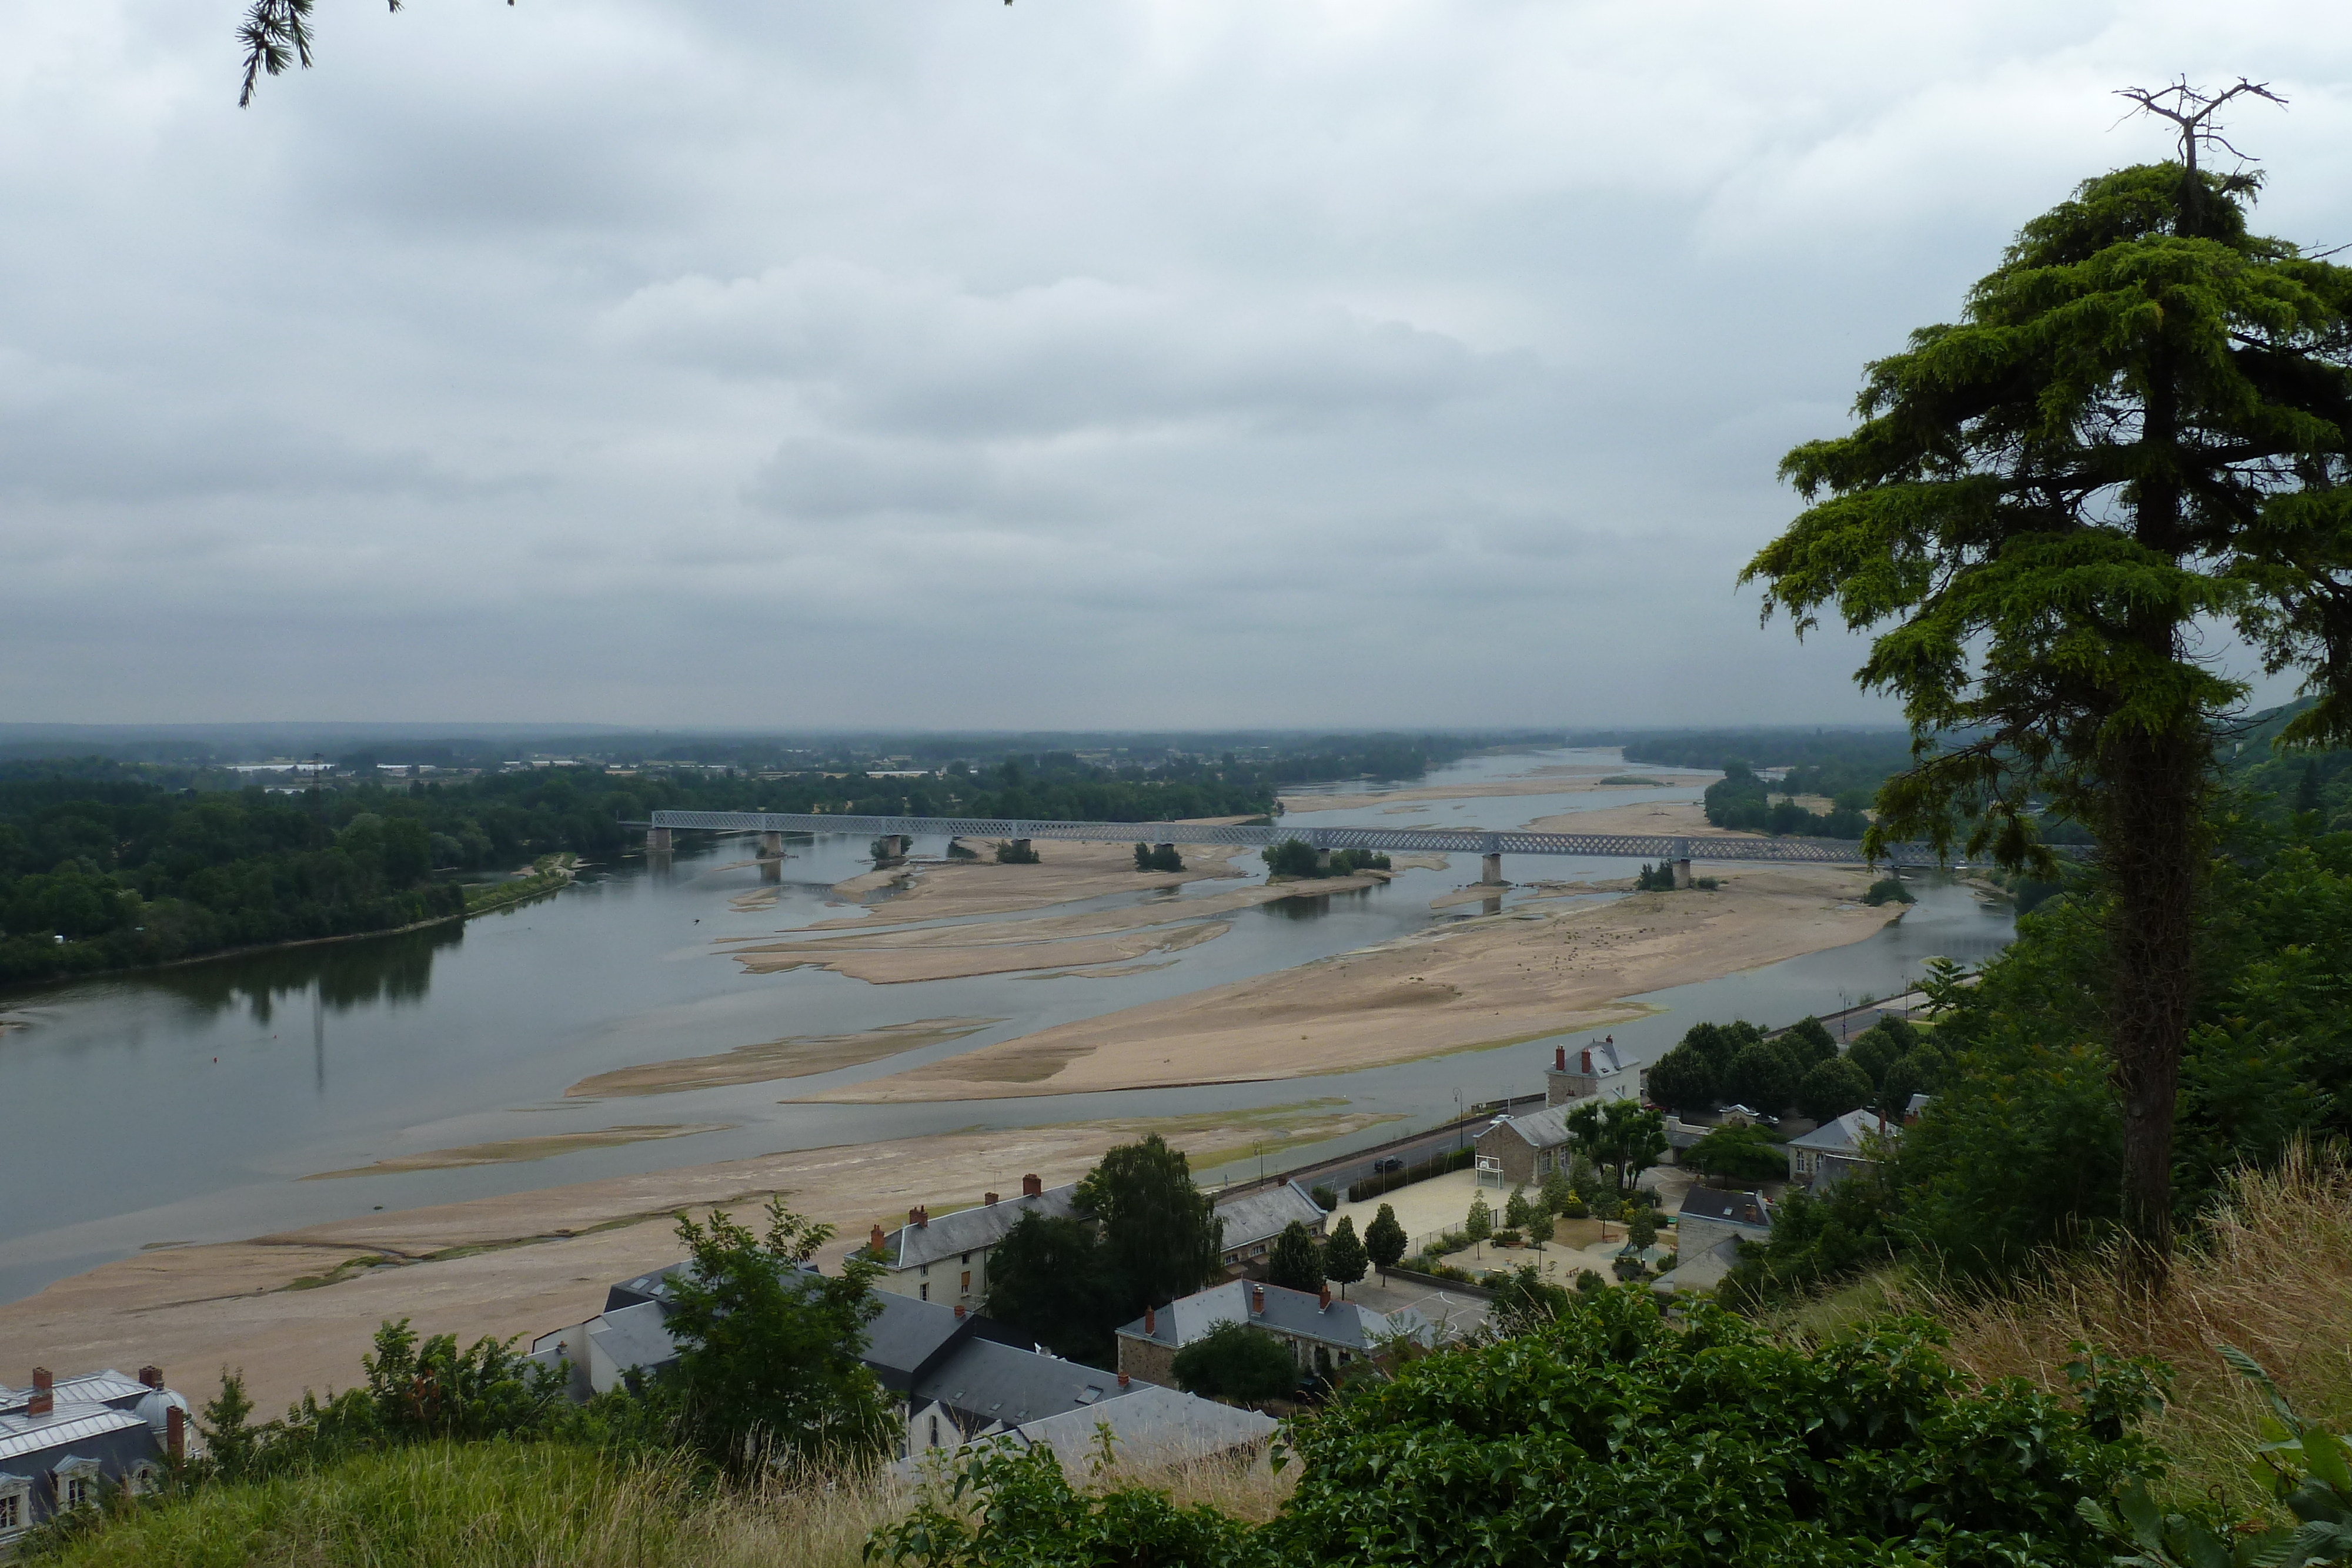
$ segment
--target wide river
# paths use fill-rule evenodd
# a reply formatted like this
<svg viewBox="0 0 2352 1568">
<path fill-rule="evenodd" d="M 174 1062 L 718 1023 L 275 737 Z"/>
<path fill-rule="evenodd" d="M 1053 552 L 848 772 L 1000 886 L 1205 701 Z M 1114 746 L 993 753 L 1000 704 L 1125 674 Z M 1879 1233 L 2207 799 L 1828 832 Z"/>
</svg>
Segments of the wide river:
<svg viewBox="0 0 2352 1568">
<path fill-rule="evenodd" d="M 1285 1156 L 1289 1165 L 1449 1118 L 1455 1105 L 1538 1090 L 1549 1047 L 1527 1044 L 1308 1079 L 964 1103 L 812 1106 L 778 1098 L 886 1074 L 1035 1030 L 1297 966 L 1478 911 L 1430 911 L 1431 899 L 1476 878 L 1475 855 L 1360 893 L 1289 900 L 1232 915 L 1234 931 L 1146 972 L 1109 977 L 998 975 L 878 987 L 814 968 L 748 975 L 712 944 L 843 917 L 831 884 L 867 868 L 864 838 L 829 837 L 795 846 L 771 884 L 739 838 L 688 845 L 664 869 L 635 859 L 588 869 L 574 887 L 525 908 L 405 936 L 307 947 L 0 997 L 0 1301 L 148 1246 L 232 1239 L 339 1218 L 772 1152 L 960 1129 L 1206 1112 L 1338 1098 L 1405 1121 Z M 1773 1025 L 1906 987 L 1932 956 L 1981 959 L 2010 939 L 2011 918 L 1960 885 L 1929 880 L 1906 919 L 1856 944 L 1639 998 L 1660 1010 L 1612 1031 L 1646 1060 L 1698 1019 L 1744 1017 Z M 826 1035 L 942 1017 L 1000 1020 L 967 1038 L 806 1079 L 616 1100 L 565 1099 L 569 1085 L 615 1067 L 723 1051 L 789 1035 Z M 1560 812 L 1696 797 L 1696 789 L 1650 788 L 1435 801 L 1313 815 L 1313 822 L 1507 828 Z M 439 1148 L 649 1123 L 716 1124 L 722 1129 L 520 1162 L 322 1180 L 301 1179 Z M 1543 764 L 1615 762 L 1614 754 L 1555 750 L 1470 759 L 1431 773 L 1416 789 L 1523 777 Z M 1624 861 L 1507 856 L 1507 877 L 1600 881 L 1630 873 Z M 778 888 L 772 907 L 739 910 L 733 900 L 765 884 Z M 1121 894 L 1051 911 L 1118 907 L 1150 894 Z M 1192 884 L 1192 896 L 1235 887 L 1226 879 Z"/>
</svg>

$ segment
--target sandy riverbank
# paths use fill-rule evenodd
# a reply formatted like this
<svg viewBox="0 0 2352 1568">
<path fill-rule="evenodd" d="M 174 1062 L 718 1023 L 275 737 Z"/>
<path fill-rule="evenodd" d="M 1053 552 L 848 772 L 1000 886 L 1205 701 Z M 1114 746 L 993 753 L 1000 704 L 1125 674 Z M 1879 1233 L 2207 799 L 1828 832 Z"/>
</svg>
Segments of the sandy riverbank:
<svg viewBox="0 0 2352 1568">
<path fill-rule="evenodd" d="M 1608 778 L 1627 776 L 1622 767 L 1561 767 L 1539 768 L 1527 776 L 1489 781 L 1346 795 L 1307 794 L 1280 797 L 1286 815 L 1386 807 L 1385 814 L 1395 814 L 1396 809 L 1431 802 L 1475 799 L 1590 792 L 1643 787 L 1699 788 L 1717 776 L 1699 773 L 1661 773 L 1643 776 L 1642 785 L 1603 782 Z"/>
<path fill-rule="evenodd" d="M 671 1216 L 682 1209 L 753 1209 L 772 1194 L 854 1239 L 876 1223 L 895 1227 L 917 1201 L 937 1212 L 978 1202 L 982 1190 L 1015 1191 L 1024 1172 L 1055 1185 L 1078 1176 L 1109 1146 L 1156 1130 L 1206 1165 L 1263 1142 L 1272 1150 L 1356 1132 L 1378 1118 L 1314 1103 L 1218 1116 L 1096 1122 L 1055 1127 L 971 1133 L 782 1154 L 353 1219 L 245 1241 L 157 1249 L 59 1281 L 27 1300 L 0 1307 L 0 1341 L 14 1362 L 76 1370 L 163 1364 L 177 1387 L 200 1402 L 212 1393 L 221 1367 L 242 1367 L 264 1415 L 276 1414 L 305 1389 L 352 1385 L 377 1323 L 406 1316 L 421 1334 L 530 1335 L 576 1322 L 601 1307 L 608 1283 L 677 1260 Z"/>
<path fill-rule="evenodd" d="M 1390 943 L 1296 968 L 1054 1028 L 897 1074 L 810 1097 L 837 1103 L 957 1100 L 1279 1078 L 1333 1072 L 1604 1024 L 1631 1016 L 1622 998 L 1861 940 L 1897 913 L 1855 904 L 1869 880 L 1860 868 L 1805 865 L 1739 866 L 1725 871 L 1720 892 L 1630 894 L 1603 904 L 1545 900 L 1502 915 L 1433 927 Z"/>
<path fill-rule="evenodd" d="M 1257 852 L 1233 845 L 1186 845 L 1177 834 L 1186 823 L 1138 824 L 1138 841 L 1177 842 L 1186 867 L 1179 873 L 1136 872 L 1131 845 L 1037 841 L 1038 864 L 1003 865 L 994 862 L 990 841 L 967 841 L 983 858 L 884 868 L 835 883 L 835 894 L 855 901 L 886 889 L 897 889 L 866 916 L 821 923 L 810 929 L 869 927 L 879 922 L 892 925 L 1019 912 L 1117 893 L 1172 889 L 1192 882 L 1244 876 L 1248 869 L 1234 862 Z"/>
<path fill-rule="evenodd" d="M 566 1097 L 623 1097 L 729 1086 L 816 1074 L 961 1038 L 1002 1021 L 985 1017 L 919 1019 L 846 1034 L 788 1037 L 716 1054 L 635 1065 L 593 1076 L 567 1088 Z"/>
</svg>

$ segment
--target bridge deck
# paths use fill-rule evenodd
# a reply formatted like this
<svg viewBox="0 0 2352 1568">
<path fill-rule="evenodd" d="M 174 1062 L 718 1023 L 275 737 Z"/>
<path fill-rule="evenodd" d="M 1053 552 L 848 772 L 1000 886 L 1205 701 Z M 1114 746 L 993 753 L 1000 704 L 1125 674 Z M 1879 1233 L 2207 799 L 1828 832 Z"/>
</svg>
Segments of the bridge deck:
<svg viewBox="0 0 2352 1568">
<path fill-rule="evenodd" d="M 1859 841 L 1792 837 L 1672 836 L 1395 829 L 1360 827 L 1209 826 L 1159 822 L 1079 822 L 1002 819 L 656 810 L 646 826 L 667 829 L 1045 840 L 1108 842 L 1160 841 L 1265 847 L 1285 840 L 1301 840 L 1319 850 L 1359 849 L 1415 852 L 1573 855 L 1635 859 L 1869 864 Z M 1934 865 L 1937 858 L 1927 844 L 1900 844 L 1881 857 L 1882 864 Z"/>
</svg>

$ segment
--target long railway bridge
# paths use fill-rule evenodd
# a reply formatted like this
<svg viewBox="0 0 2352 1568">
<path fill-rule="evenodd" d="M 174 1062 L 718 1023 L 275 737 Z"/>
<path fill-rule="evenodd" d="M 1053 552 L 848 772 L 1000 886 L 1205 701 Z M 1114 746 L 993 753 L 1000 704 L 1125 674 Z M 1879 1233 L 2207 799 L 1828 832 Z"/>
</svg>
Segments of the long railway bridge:
<svg viewBox="0 0 2352 1568">
<path fill-rule="evenodd" d="M 1420 830 L 1349 826 L 1296 827 L 1284 824 L 1213 826 L 1163 822 L 1081 822 L 1006 819 L 675 810 L 663 810 L 643 824 L 649 852 L 668 851 L 678 831 L 754 832 L 763 835 L 763 849 L 781 853 L 782 834 L 842 833 L 902 841 L 929 836 L 1008 841 L 1025 845 L 1034 841 L 1117 842 L 1150 841 L 1267 847 L 1286 840 L 1302 841 L 1323 855 L 1342 849 L 1482 855 L 1484 883 L 1501 883 L 1501 856 L 1507 853 L 1643 859 L 1673 864 L 1678 883 L 1687 883 L 1692 861 L 1872 864 L 1858 841 L 1708 835 L 1585 834 L 1461 829 Z M 1932 847 L 1920 842 L 1889 846 L 1875 863 L 1922 866 L 1938 863 Z"/>
</svg>

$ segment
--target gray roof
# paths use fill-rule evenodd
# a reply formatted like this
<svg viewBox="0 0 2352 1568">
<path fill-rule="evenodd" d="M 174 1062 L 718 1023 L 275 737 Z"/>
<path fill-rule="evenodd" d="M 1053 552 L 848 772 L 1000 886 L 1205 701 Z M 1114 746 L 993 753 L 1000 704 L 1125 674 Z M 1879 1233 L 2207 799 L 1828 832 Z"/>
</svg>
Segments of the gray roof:
<svg viewBox="0 0 2352 1568">
<path fill-rule="evenodd" d="M 1571 1136 L 1567 1127 L 1567 1116 L 1576 1107 L 1572 1103 L 1551 1107 L 1523 1116 L 1499 1118 L 1493 1127 L 1508 1130 L 1532 1147 L 1538 1149 L 1556 1147 L 1570 1141 Z"/>
<path fill-rule="evenodd" d="M 1009 1427 L 1090 1406 L 1120 1395 L 1116 1374 L 984 1340 L 971 1339 L 915 1384 L 909 1402 L 917 1410 L 935 1401 L 969 1419 L 974 1428 L 1000 1423 Z"/>
<path fill-rule="evenodd" d="M 657 1371 L 675 1362 L 678 1353 L 666 1322 L 667 1308 L 659 1301 L 649 1301 L 605 1312 L 589 1323 L 588 1336 L 622 1372 L 639 1367 L 647 1372 Z"/>
<path fill-rule="evenodd" d="M 1771 1212 L 1760 1194 L 1694 1186 L 1685 1193 L 1676 1218 L 1695 1218 L 1769 1229 Z"/>
<path fill-rule="evenodd" d="M 906 1392 L 924 1368 L 977 1320 L 959 1315 L 951 1306 L 887 1292 L 876 1293 L 882 1311 L 868 1325 L 868 1344 L 860 1357 L 884 1385 L 896 1392 Z"/>
<path fill-rule="evenodd" d="M 89 1404 L 128 1407 L 153 1392 L 147 1385 L 110 1368 L 103 1372 L 57 1380 L 52 1385 L 53 1401 L 59 1408 L 68 1404 Z M 0 1385 L 0 1413 L 21 1412 L 30 1400 L 34 1392 L 30 1387 L 10 1388 Z"/>
<path fill-rule="evenodd" d="M 1214 1214 L 1223 1224 L 1222 1249 L 1231 1251 L 1271 1240 L 1294 1220 L 1313 1230 L 1325 1219 L 1325 1212 L 1296 1181 L 1285 1181 L 1274 1186 L 1217 1203 Z"/>
<path fill-rule="evenodd" d="M 1866 1142 L 1881 1137 L 1881 1118 L 1876 1111 L 1858 1110 L 1842 1114 L 1801 1137 L 1790 1140 L 1789 1147 L 1864 1157 Z M 1899 1123 L 1889 1121 L 1884 1124 L 1884 1137 L 1890 1142 L 1899 1139 L 1902 1130 Z"/>
<path fill-rule="evenodd" d="M 1066 1473 L 1080 1473 L 1097 1449 L 1099 1427 L 1108 1427 L 1121 1462 L 1192 1461 L 1264 1443 L 1278 1429 L 1279 1422 L 1256 1411 L 1234 1407 L 1158 1385 L 1139 1385 L 1097 1406 L 1070 1411 L 1018 1426 L 1013 1437 L 1024 1446 L 1052 1448 Z"/>
<path fill-rule="evenodd" d="M 1318 1295 L 1276 1285 L 1235 1281 L 1180 1299 L 1153 1313 L 1153 1331 L 1147 1333 L 1140 1317 L 1117 1330 L 1119 1336 L 1180 1348 L 1204 1338 L 1222 1322 L 1234 1322 L 1347 1349 L 1370 1353 L 1382 1341 L 1399 1333 L 1419 1335 L 1427 1328 L 1426 1320 L 1411 1308 L 1388 1315 L 1354 1302 L 1335 1298 L 1326 1309 Z M 1262 1313 L 1252 1312 L 1252 1291 L 1263 1289 L 1265 1307 Z"/>
<path fill-rule="evenodd" d="M 613 1285 L 608 1291 L 605 1311 L 614 1311 L 651 1301 L 670 1299 L 673 1279 L 691 1271 L 690 1260 L 681 1261 Z"/>
<path fill-rule="evenodd" d="M 1612 1039 L 1590 1040 L 1584 1047 L 1567 1047 L 1568 1060 L 1567 1071 L 1580 1076 L 1586 1075 L 1583 1064 L 1584 1053 L 1589 1052 L 1591 1060 L 1591 1076 L 1605 1076 L 1627 1070 L 1632 1064 L 1623 1049 L 1615 1045 Z M 1548 1071 L 1558 1071 L 1562 1070 L 1554 1066 Z"/>
<path fill-rule="evenodd" d="M 113 1433 L 134 1430 L 146 1434 L 149 1424 L 137 1414 L 96 1402 L 58 1400 L 50 1416 L 28 1416 L 20 1410 L 0 1415 L 0 1461 L 47 1452 Z"/>
<path fill-rule="evenodd" d="M 1070 1216 L 1076 1183 L 1045 1189 L 1038 1197 L 1017 1196 L 939 1215 L 921 1226 L 908 1224 L 886 1235 L 882 1257 L 887 1267 L 896 1270 L 938 1262 L 947 1258 L 992 1247 L 1024 1215 L 1034 1212 L 1054 1217 Z"/>
</svg>

